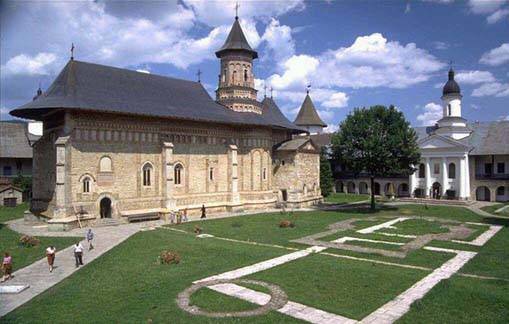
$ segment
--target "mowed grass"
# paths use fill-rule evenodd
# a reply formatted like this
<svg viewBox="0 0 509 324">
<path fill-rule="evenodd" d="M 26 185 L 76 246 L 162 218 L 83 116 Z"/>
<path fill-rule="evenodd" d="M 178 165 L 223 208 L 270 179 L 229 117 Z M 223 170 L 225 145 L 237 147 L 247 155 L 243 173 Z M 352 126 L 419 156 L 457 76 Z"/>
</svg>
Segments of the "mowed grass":
<svg viewBox="0 0 509 324">
<path fill-rule="evenodd" d="M 504 209 L 502 212 L 496 213 L 494 212 L 501 208 L 505 206 L 509 205 L 509 202 L 505 202 L 507 203 L 503 203 L 487 206 L 480 208 L 485 211 L 494 215 L 509 216 L 509 208 Z"/>
<path fill-rule="evenodd" d="M 401 324 L 406 323 L 410 324 L 421 323 L 509 323 L 509 317 L 509 282 L 492 280 L 481 280 L 456 276 L 451 277 L 453 278 L 441 282 L 430 291 L 423 299 L 416 302 L 411 306 L 410 311 L 401 318 L 397 323 Z"/>
<path fill-rule="evenodd" d="M 22 235 L 9 229 L 5 223 L 2 222 L 23 217 L 23 212 L 28 208 L 27 204 L 22 204 L 14 208 L 4 207 L 0 207 L 0 251 L 2 259 L 5 252 L 9 252 L 12 256 L 14 271 L 24 267 L 40 259 L 45 257 L 45 250 L 50 245 L 54 245 L 57 249 L 57 251 L 67 247 L 76 242 L 76 238 L 68 237 L 38 237 L 40 244 L 33 247 L 23 247 L 19 241 Z"/>
<path fill-rule="evenodd" d="M 353 217 L 361 221 L 368 216 L 385 215 L 393 218 L 403 215 L 430 216 L 453 220 L 500 224 L 506 226 L 483 247 L 464 248 L 478 252 L 477 256 L 461 269 L 462 273 L 509 278 L 509 224 L 502 220 L 487 219 L 463 208 L 436 206 L 405 205 L 397 207 L 381 207 L 374 213 L 364 210 L 298 212 L 282 214 L 278 213 L 254 215 L 187 223 L 153 231 L 140 232 L 65 280 L 2 319 L 7 322 L 47 323 L 141 323 L 145 322 L 161 323 L 296 323 L 296 319 L 274 312 L 260 317 L 217 319 L 191 315 L 179 309 L 175 300 L 179 292 L 190 286 L 193 281 L 292 252 L 285 249 L 227 241 L 216 238 L 199 239 L 192 232 L 197 225 L 206 233 L 220 237 L 292 247 L 304 248 L 309 247 L 288 241 L 324 231 L 329 225 Z M 314 254 L 246 277 L 280 285 L 291 300 L 355 319 L 361 319 L 411 286 L 452 257 L 452 253 L 439 253 L 421 249 L 411 252 L 403 259 L 329 248 L 324 252 L 373 260 L 427 267 L 430 271 L 404 268 L 319 254 Z M 444 289 L 442 283 L 431 291 L 433 299 L 420 301 L 412 309 L 413 317 L 405 317 L 402 321 L 418 323 L 438 322 L 445 323 L 469 322 L 494 322 L 507 317 L 507 310 L 500 307 L 500 303 L 507 305 L 507 286 L 505 281 L 473 279 L 454 276 Z M 210 311 L 237 311 L 256 308 L 252 304 L 203 288 L 192 297 L 192 303 Z M 166 248 L 180 253 L 182 260 L 179 265 L 158 265 L 157 257 Z M 279 228 L 279 221 L 289 219 L 297 225 L 293 228 Z M 470 303 L 491 304 L 486 307 L 488 314 L 476 313 L 483 308 L 476 305 L 468 309 Z M 458 308 L 464 313 L 454 322 Z M 365 237 L 381 239 L 376 233 Z M 251 284 L 250 289 L 264 290 Z M 172 231 L 173 227 L 189 233 Z M 436 305 L 439 301 L 448 307 Z M 475 288 L 463 289 L 470 284 Z"/>
<path fill-rule="evenodd" d="M 215 239 L 201 239 L 194 236 L 163 229 L 152 231 L 140 232 L 81 269 L 73 275 L 7 315 L 1 320 L 8 323 L 185 323 L 295 323 L 295 319 L 273 312 L 265 316 L 236 319 L 222 319 L 194 316 L 177 307 L 176 298 L 179 293 L 191 285 L 193 281 L 285 254 L 287 250 L 227 242 Z M 205 309 L 217 310 L 225 307 L 229 310 L 243 310 L 249 305 L 238 299 L 226 297 L 216 298 L 218 294 L 206 289 L 191 300 Z M 162 265 L 157 261 L 160 251 L 170 249 L 180 254 L 181 262 L 177 265 Z"/>
<path fill-rule="evenodd" d="M 369 195 L 360 194 L 338 193 L 331 193 L 329 196 L 325 197 L 325 202 L 329 203 L 338 204 L 344 204 L 356 202 L 365 201 L 370 199 Z"/>
<path fill-rule="evenodd" d="M 290 300 L 354 319 L 359 320 L 403 292 L 428 273 L 424 271 L 400 268 L 389 266 L 336 258 L 323 255 L 316 254 L 261 272 L 248 276 L 248 278 L 270 282 L 277 284 L 286 292 Z"/>
</svg>

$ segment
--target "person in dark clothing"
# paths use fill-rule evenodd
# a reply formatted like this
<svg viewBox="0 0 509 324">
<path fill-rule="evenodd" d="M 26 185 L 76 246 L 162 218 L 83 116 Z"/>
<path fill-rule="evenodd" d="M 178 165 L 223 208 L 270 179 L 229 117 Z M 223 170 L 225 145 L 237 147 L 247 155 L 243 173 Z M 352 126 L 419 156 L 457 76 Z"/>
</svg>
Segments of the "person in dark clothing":
<svg viewBox="0 0 509 324">
<path fill-rule="evenodd" d="M 202 220 L 204 218 L 206 218 L 206 210 L 204 205 L 202 205 L 201 210 L 201 216 Z"/>
</svg>

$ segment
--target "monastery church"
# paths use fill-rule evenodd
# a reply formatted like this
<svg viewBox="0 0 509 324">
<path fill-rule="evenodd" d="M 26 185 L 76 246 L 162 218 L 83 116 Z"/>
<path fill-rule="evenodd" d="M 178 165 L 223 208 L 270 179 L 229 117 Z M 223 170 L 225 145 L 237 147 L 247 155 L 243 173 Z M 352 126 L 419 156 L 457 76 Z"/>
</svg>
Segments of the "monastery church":
<svg viewBox="0 0 509 324">
<path fill-rule="evenodd" d="M 64 230 L 77 226 L 77 215 L 85 225 L 111 220 L 122 222 L 151 216 L 160 217 L 177 210 L 186 210 L 190 218 L 198 217 L 203 204 L 209 215 L 225 212 L 270 208 L 282 205 L 293 208 L 315 204 L 322 200 L 319 179 L 319 149 L 308 136 L 311 130 L 316 132 L 327 126 L 320 120 L 308 93 L 295 123 L 290 122 L 282 113 L 271 96 L 257 102 L 257 91 L 254 87 L 253 61 L 259 56 L 248 43 L 236 17 L 225 44 L 215 53 L 221 64 L 215 102 L 200 83 L 78 61 L 72 57 L 45 93 L 39 90 L 34 100 L 12 111 L 10 115 L 44 122 L 43 136 L 33 146 L 33 196 L 28 217 L 47 220 L 51 230 Z"/>
</svg>

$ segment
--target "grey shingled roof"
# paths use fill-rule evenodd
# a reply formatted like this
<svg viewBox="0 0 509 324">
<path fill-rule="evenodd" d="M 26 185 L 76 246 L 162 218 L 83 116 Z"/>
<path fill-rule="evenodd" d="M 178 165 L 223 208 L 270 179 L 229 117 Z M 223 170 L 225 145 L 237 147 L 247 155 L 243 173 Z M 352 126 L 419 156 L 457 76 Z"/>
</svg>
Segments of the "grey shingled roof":
<svg viewBox="0 0 509 324">
<path fill-rule="evenodd" d="M 321 148 L 322 147 L 330 145 L 331 143 L 333 133 L 324 133 L 320 134 L 316 134 L 310 135 L 310 137 L 314 144 Z"/>
<path fill-rule="evenodd" d="M 492 122 L 478 122 L 470 123 L 466 126 L 473 132 L 469 136 L 457 141 L 470 147 L 470 155 L 496 155 L 509 154 L 509 121 L 494 121 Z M 416 127 L 415 129 L 420 141 L 431 133 L 436 128 L 432 127 Z"/>
<path fill-rule="evenodd" d="M 300 137 L 284 142 L 277 147 L 276 150 L 281 151 L 293 151 L 297 150 L 303 145 L 309 141 L 310 141 L 309 137 L 305 136 L 306 137 Z"/>
<path fill-rule="evenodd" d="M 289 128 L 298 129 L 302 130 L 303 133 L 305 130 L 300 128 L 294 124 L 289 121 L 283 114 L 273 99 L 266 96 L 262 102 L 263 112 L 263 116 L 268 119 L 272 121 L 273 125 L 285 128 Z"/>
<path fill-rule="evenodd" d="M 299 133 L 299 128 L 290 123 L 282 124 L 279 120 L 272 121 L 270 115 L 233 111 L 213 101 L 204 88 L 201 83 L 151 74 L 142 73 L 124 69 L 71 60 L 67 64 L 47 91 L 36 99 L 10 112 L 12 116 L 38 120 L 43 120 L 42 115 L 53 109 L 61 109 L 142 115 L 147 116 L 191 120 L 226 124 L 274 127 L 284 127 Z"/>
<path fill-rule="evenodd" d="M 252 49 L 247 40 L 243 32 L 237 17 L 236 17 L 229 34 L 225 42 L 221 48 L 215 53 L 218 58 L 222 56 L 223 53 L 230 51 L 239 51 L 237 50 L 245 51 L 252 55 L 253 58 L 257 58 L 258 56 L 257 52 Z"/>
<path fill-rule="evenodd" d="M 294 122 L 295 125 L 302 126 L 319 126 L 326 127 L 327 125 L 321 120 L 309 95 L 307 94 L 297 116 Z"/>
<path fill-rule="evenodd" d="M 28 124 L 20 121 L 2 121 L 0 124 L 0 158 L 32 158 L 33 154 L 32 148 L 29 144 L 29 140 L 32 142 L 36 141 L 39 137 L 33 135 L 28 132 Z"/>
</svg>

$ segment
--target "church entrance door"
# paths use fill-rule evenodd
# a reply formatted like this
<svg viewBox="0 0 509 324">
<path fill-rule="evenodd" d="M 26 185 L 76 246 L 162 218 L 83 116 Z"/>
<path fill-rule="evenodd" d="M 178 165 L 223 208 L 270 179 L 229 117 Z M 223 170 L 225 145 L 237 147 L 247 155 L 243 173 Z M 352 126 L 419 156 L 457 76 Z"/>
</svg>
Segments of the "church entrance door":
<svg viewBox="0 0 509 324">
<path fill-rule="evenodd" d="M 100 202 L 100 217 L 103 218 L 111 218 L 111 201 L 109 198 L 105 197 Z"/>
<path fill-rule="evenodd" d="M 441 187 L 440 183 L 436 182 L 435 182 L 432 187 L 432 198 L 435 199 L 440 199 L 441 195 Z"/>
</svg>

